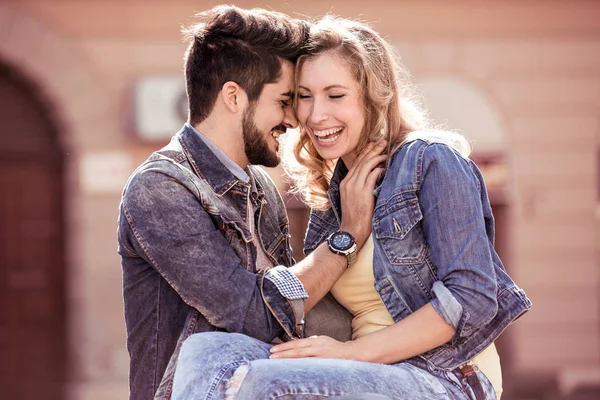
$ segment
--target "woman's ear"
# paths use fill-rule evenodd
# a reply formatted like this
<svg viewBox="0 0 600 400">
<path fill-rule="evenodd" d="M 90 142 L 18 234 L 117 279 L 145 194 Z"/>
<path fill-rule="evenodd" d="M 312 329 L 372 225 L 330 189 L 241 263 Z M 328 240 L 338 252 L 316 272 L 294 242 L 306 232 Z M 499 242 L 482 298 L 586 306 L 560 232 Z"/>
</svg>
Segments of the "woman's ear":
<svg viewBox="0 0 600 400">
<path fill-rule="evenodd" d="M 228 81 L 223 85 L 221 90 L 220 95 L 226 108 L 233 113 L 237 113 L 242 110 L 244 110 L 247 102 L 247 96 L 244 90 L 236 83 L 232 81 Z"/>
</svg>

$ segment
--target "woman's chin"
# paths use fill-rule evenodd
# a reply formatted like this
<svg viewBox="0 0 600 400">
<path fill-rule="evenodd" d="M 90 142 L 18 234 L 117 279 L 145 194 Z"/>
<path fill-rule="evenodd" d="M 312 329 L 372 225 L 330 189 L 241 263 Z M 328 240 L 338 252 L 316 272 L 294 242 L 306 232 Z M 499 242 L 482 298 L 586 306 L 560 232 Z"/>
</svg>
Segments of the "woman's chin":
<svg viewBox="0 0 600 400">
<path fill-rule="evenodd" d="M 325 149 L 317 148 L 317 151 L 322 158 L 326 160 L 333 160 L 337 159 L 341 157 L 341 154 L 337 154 L 340 152 Z"/>
</svg>

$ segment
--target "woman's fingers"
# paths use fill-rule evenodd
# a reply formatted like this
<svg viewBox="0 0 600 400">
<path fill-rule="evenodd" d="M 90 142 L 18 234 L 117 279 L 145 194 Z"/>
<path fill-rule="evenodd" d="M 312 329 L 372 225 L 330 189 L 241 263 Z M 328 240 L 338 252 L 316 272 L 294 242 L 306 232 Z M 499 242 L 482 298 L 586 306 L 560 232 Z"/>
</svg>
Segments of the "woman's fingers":
<svg viewBox="0 0 600 400">
<path fill-rule="evenodd" d="M 371 191 L 375 189 L 375 186 L 379 177 L 383 175 L 385 172 L 385 168 L 380 167 L 372 170 L 367 177 L 366 182 L 366 188 L 370 188 Z"/>
<path fill-rule="evenodd" d="M 312 357 L 316 357 L 315 349 L 309 348 L 299 348 L 297 349 L 292 349 L 271 354 L 269 358 L 295 358 Z"/>
<path fill-rule="evenodd" d="M 359 153 L 353 165 L 353 167 L 348 170 L 347 178 L 351 178 L 354 176 L 357 169 L 364 161 L 369 159 L 377 155 L 381 154 L 381 152 L 385 150 L 387 142 L 383 141 L 378 143 L 372 142 L 368 143 L 366 147 Z"/>
<path fill-rule="evenodd" d="M 325 336 L 314 336 L 307 339 L 302 339 L 296 340 L 275 346 L 271 349 L 271 354 L 270 358 L 290 358 L 313 357 L 338 358 L 351 358 L 351 344 L 340 342 L 332 338 Z"/>
<path fill-rule="evenodd" d="M 365 168 L 365 164 L 371 164 L 371 160 L 376 157 L 385 156 L 385 155 L 380 154 L 385 150 L 386 146 L 386 142 L 381 142 L 377 144 L 370 143 L 359 155 L 350 169 L 346 177 L 348 179 L 354 179 Z"/>
<path fill-rule="evenodd" d="M 279 344 L 274 346 L 270 349 L 271 353 L 275 353 L 288 350 L 302 348 L 310 347 L 312 340 L 318 336 L 312 336 L 309 338 L 293 340 Z"/>
<path fill-rule="evenodd" d="M 354 164 L 349 170 L 345 178 L 346 179 L 352 179 L 353 175 L 355 174 L 356 168 L 355 168 L 357 164 L 361 162 L 368 152 L 372 150 L 372 149 L 375 145 L 376 144 L 372 142 L 367 144 L 365 148 L 359 153 L 355 160 Z"/>
<path fill-rule="evenodd" d="M 374 189 L 376 181 L 373 181 L 368 179 L 375 169 L 382 169 L 379 165 L 385 162 L 387 158 L 387 155 L 377 155 L 365 161 L 355 169 L 353 177 L 347 177 L 340 185 L 340 189 L 343 195 L 352 197 L 355 196 L 361 196 L 365 191 L 370 192 Z M 380 170 L 377 174 L 378 177 L 381 172 Z"/>
<path fill-rule="evenodd" d="M 309 338 L 294 340 L 279 344 L 271 348 L 271 358 L 294 358 L 315 356 L 315 348 L 311 346 L 315 344 L 316 335 Z"/>
<path fill-rule="evenodd" d="M 377 178 L 381 174 L 381 170 L 374 171 L 379 168 L 378 165 L 386 160 L 387 155 L 381 153 L 386 149 L 386 143 L 384 142 L 375 145 L 372 144 L 363 151 L 354 163 L 348 174 L 340 184 L 340 191 L 342 220 L 340 225 L 340 229 L 350 232 L 354 237 L 359 248 L 362 246 L 370 234 L 372 229 L 371 225 L 375 200 L 373 193 Z"/>
<path fill-rule="evenodd" d="M 373 157 L 381 154 L 385 150 L 387 142 L 383 141 L 378 143 L 370 143 L 359 155 L 354 163 L 354 167 L 358 167 Z"/>
<path fill-rule="evenodd" d="M 355 179 L 357 186 L 368 187 L 368 185 L 366 185 L 368 177 L 375 168 L 380 164 L 386 161 L 388 155 L 376 155 L 368 159 L 365 159 L 362 164 L 358 166 L 353 179 Z"/>
</svg>

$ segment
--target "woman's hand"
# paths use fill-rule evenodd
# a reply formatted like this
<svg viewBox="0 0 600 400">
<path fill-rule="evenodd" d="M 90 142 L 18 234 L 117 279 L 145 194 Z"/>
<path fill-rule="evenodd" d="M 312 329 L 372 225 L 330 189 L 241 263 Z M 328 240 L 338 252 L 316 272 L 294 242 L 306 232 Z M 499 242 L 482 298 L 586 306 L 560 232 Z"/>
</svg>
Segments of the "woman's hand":
<svg viewBox="0 0 600 400">
<path fill-rule="evenodd" d="M 308 338 L 289 341 L 272 347 L 270 358 L 301 358 L 310 357 L 327 358 L 350 359 L 354 359 L 355 355 L 353 349 L 353 342 L 340 342 L 328 336 L 313 336 Z"/>
<path fill-rule="evenodd" d="M 383 141 L 378 144 L 371 143 L 358 155 L 354 163 L 340 184 L 340 192 L 342 215 L 340 230 L 347 231 L 353 235 L 359 250 L 366 241 L 371 233 L 372 227 L 372 217 L 375 204 L 375 199 L 373 192 L 378 178 L 386 169 L 377 166 L 386 160 L 387 155 L 380 154 L 385 150 L 387 142 Z"/>
</svg>

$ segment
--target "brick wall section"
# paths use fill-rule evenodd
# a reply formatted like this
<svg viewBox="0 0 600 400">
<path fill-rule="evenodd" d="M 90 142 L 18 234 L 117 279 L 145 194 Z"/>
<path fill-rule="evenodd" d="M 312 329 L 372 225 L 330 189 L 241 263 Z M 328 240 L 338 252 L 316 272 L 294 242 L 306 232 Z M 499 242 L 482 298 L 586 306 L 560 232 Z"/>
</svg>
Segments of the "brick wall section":
<svg viewBox="0 0 600 400">
<path fill-rule="evenodd" d="M 535 305 L 534 311 L 514 327 L 515 358 L 518 366 L 524 369 L 558 370 L 585 365 L 597 365 L 600 359 L 599 336 L 599 273 L 596 256 L 598 224 L 594 216 L 596 206 L 597 164 L 600 99 L 600 61 L 598 57 L 600 42 L 582 39 L 529 41 L 525 43 L 514 42 L 479 44 L 467 49 L 466 58 L 470 69 L 478 75 L 477 66 L 484 66 L 488 71 L 478 71 L 485 85 L 496 99 L 506 118 L 508 127 L 512 173 L 512 265 L 515 276 L 527 291 Z M 490 60 L 498 60 L 499 66 L 490 65 Z"/>
</svg>

